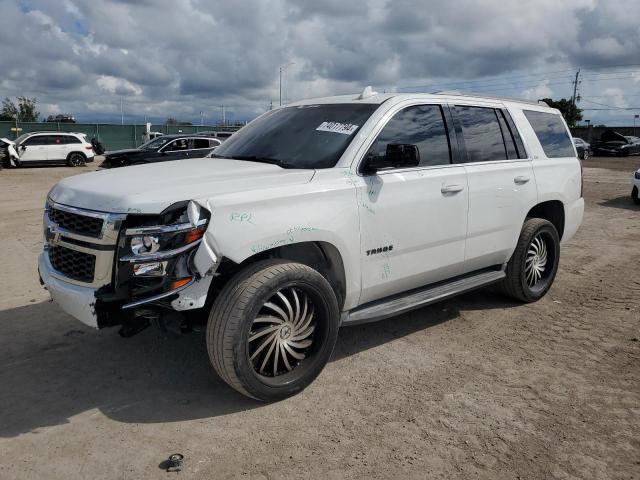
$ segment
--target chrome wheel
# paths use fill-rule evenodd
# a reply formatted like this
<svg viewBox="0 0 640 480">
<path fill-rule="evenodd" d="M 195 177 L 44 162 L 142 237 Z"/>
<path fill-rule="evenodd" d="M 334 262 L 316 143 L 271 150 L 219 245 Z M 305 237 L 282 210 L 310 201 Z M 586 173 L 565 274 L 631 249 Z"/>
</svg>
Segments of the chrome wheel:
<svg viewBox="0 0 640 480">
<path fill-rule="evenodd" d="M 313 334 L 316 327 L 315 310 L 312 302 L 305 292 L 295 287 L 286 287 L 276 292 L 261 308 L 252 323 L 248 341 L 250 359 L 256 372 L 261 375 L 274 377 L 292 371 L 305 359 L 313 342 Z"/>
<path fill-rule="evenodd" d="M 71 155 L 68 162 L 70 166 L 75 167 L 83 166 L 85 164 L 84 157 L 81 155 L 76 153 Z"/>
<path fill-rule="evenodd" d="M 528 287 L 533 288 L 541 280 L 546 269 L 548 253 L 546 243 L 542 235 L 536 235 L 531 243 L 527 252 L 525 264 L 525 275 Z"/>
</svg>

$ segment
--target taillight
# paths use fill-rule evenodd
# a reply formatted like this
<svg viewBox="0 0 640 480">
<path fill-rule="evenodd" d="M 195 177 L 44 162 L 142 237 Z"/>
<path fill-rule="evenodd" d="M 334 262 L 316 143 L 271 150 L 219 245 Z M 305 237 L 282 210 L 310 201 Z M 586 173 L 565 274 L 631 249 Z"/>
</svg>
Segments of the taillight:
<svg viewBox="0 0 640 480">
<path fill-rule="evenodd" d="M 94 148 L 90 145 L 88 145 L 84 147 L 86 148 L 84 149 L 88 150 L 92 150 Z"/>
</svg>

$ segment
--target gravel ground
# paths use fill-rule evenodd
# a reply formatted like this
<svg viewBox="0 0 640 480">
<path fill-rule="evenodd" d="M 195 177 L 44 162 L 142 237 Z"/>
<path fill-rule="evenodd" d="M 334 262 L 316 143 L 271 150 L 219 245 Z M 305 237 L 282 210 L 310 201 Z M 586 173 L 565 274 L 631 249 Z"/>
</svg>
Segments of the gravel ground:
<svg viewBox="0 0 640 480">
<path fill-rule="evenodd" d="M 0 367 L 0 479 L 7 479 L 242 478 L 388 478 L 575 479 L 640 478 L 640 209 L 629 200 L 631 172 L 640 166 L 640 157 L 622 160 L 590 159 L 585 168 L 586 219 L 579 233 L 563 250 L 559 274 L 549 294 L 536 304 L 520 305 L 484 290 L 378 323 L 343 329 L 332 360 L 317 380 L 301 395 L 269 406 L 245 399 L 218 380 L 209 366 L 202 334 L 169 339 L 149 329 L 131 339 L 120 339 L 114 329 L 95 332 L 61 312 L 37 283 L 36 258 L 41 246 L 41 210 L 47 191 L 60 178 L 94 168 L 36 168 L 0 171 Z M 158 465 L 175 451 L 185 455 L 185 463 L 180 474 L 165 474 Z"/>
</svg>

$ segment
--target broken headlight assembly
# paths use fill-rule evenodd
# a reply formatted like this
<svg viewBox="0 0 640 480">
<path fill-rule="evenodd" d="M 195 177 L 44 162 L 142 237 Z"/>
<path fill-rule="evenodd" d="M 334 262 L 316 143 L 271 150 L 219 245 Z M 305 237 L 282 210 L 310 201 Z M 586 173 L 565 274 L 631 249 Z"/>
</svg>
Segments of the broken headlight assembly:
<svg viewBox="0 0 640 480">
<path fill-rule="evenodd" d="M 197 273 L 192 262 L 192 258 L 206 231 L 210 218 L 210 212 L 192 201 L 172 205 L 159 215 L 130 215 L 127 219 L 126 227 L 119 243 L 118 262 L 116 278 L 117 288 L 127 287 L 132 301 L 122 308 L 130 308 L 143 304 L 154 302 L 173 294 L 187 287 L 197 279 Z"/>
</svg>

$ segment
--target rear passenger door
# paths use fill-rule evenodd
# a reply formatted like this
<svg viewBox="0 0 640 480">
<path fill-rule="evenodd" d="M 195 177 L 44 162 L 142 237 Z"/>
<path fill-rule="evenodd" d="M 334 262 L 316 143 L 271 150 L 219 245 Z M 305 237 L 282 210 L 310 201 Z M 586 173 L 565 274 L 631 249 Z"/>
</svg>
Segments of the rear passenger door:
<svg viewBox="0 0 640 480">
<path fill-rule="evenodd" d="M 357 184 L 357 201 L 359 212 L 361 236 L 361 304 L 459 275 L 463 272 L 468 200 L 467 180 L 464 167 L 452 163 L 451 138 L 451 124 L 447 120 L 447 108 L 436 104 L 421 104 L 399 107 L 377 133 L 375 139 L 366 149 L 363 159 L 372 156 L 381 157 L 386 155 L 387 146 L 394 144 L 414 145 L 418 150 L 420 161 L 419 167 L 381 169 L 375 174 L 361 176 L 362 183 Z"/>
<path fill-rule="evenodd" d="M 500 106 L 454 105 L 452 110 L 461 152 L 461 160 L 467 173 L 469 189 L 469 207 L 465 262 L 465 272 L 502 264 L 508 261 L 516 245 L 526 215 L 538 199 L 533 169 L 518 131 L 508 111 Z"/>
<path fill-rule="evenodd" d="M 67 145 L 67 135 L 52 134 L 47 136 L 48 143 L 46 147 L 47 153 L 47 159 L 51 161 L 61 161 L 66 159 L 69 145 Z"/>
</svg>

